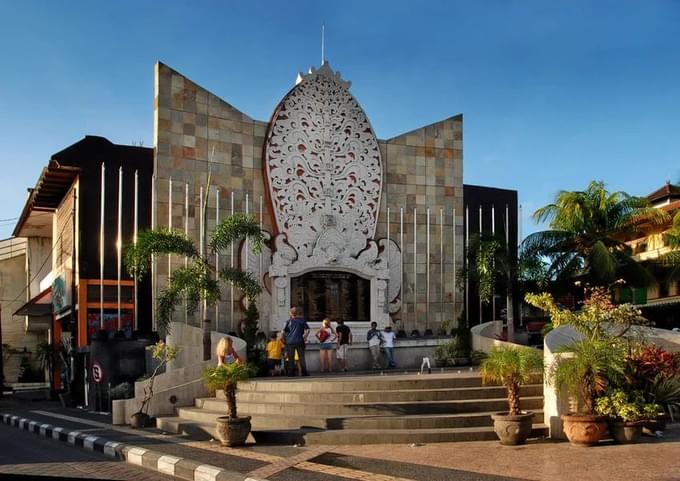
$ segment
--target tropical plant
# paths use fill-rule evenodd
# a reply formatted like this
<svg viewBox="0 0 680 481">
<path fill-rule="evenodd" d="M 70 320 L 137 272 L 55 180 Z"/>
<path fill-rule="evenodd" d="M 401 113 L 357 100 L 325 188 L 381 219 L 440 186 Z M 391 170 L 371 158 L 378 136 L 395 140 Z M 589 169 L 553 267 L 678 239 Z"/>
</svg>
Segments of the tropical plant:
<svg viewBox="0 0 680 481">
<path fill-rule="evenodd" d="M 557 350 L 558 355 L 548 371 L 550 382 L 559 389 L 566 388 L 571 395 L 584 401 L 582 411 L 586 414 L 594 414 L 597 398 L 605 393 L 610 384 L 617 385 L 623 375 L 625 350 L 623 345 L 620 341 L 605 339 L 582 339 Z"/>
<path fill-rule="evenodd" d="M 144 397 L 138 413 L 148 415 L 149 404 L 154 394 L 154 385 L 157 375 L 164 370 L 168 362 L 174 361 L 181 350 L 180 346 L 171 346 L 162 341 L 158 341 L 155 345 L 147 346 L 147 350 L 151 350 L 152 358 L 156 360 L 157 364 L 150 376 L 149 375 L 148 381 L 144 388 Z"/>
<path fill-rule="evenodd" d="M 209 390 L 214 391 L 223 389 L 228 407 L 229 418 L 233 419 L 237 418 L 236 390 L 238 382 L 247 380 L 254 376 L 255 371 L 249 364 L 235 362 L 233 363 L 225 364 L 215 367 L 209 367 L 204 370 L 203 377 L 205 383 Z"/>
<path fill-rule="evenodd" d="M 597 398 L 595 408 L 595 412 L 601 415 L 605 415 L 616 421 L 631 423 L 649 419 L 655 419 L 661 408 L 657 404 L 651 403 L 646 403 L 641 393 L 637 392 L 628 393 L 619 389 Z"/>
<path fill-rule="evenodd" d="M 531 250 L 539 253 L 549 259 L 549 277 L 554 278 L 572 278 L 577 277 L 594 285 L 607 285 L 619 278 L 625 279 L 629 284 L 642 286 L 653 282 L 653 278 L 647 270 L 633 258 L 632 249 L 624 241 L 639 232 L 642 222 L 661 224 L 668 221 L 668 216 L 664 211 L 652 207 L 646 199 L 632 196 L 624 192 L 609 192 L 603 182 L 592 181 L 584 191 L 559 191 L 554 202 L 537 210 L 532 216 L 538 222 L 548 222 L 550 229 L 529 235 L 524 242 Z"/>
<path fill-rule="evenodd" d="M 615 305 L 611 300 L 609 292 L 605 288 L 595 287 L 593 288 L 585 288 L 585 299 L 581 304 L 580 311 L 572 311 L 558 306 L 552 296 L 548 293 L 534 294 L 527 294 L 525 298 L 528 303 L 549 313 L 553 329 L 566 325 L 573 328 L 585 337 L 592 340 L 602 339 L 608 337 L 620 338 L 628 334 L 634 326 L 649 326 L 649 321 L 642 316 L 640 310 L 630 304 Z M 644 331 L 637 330 L 637 334 L 644 334 Z"/>
<path fill-rule="evenodd" d="M 512 416 L 520 414 L 520 396 L 519 392 L 521 385 L 530 382 L 531 378 L 541 373 L 543 366 L 543 356 L 541 352 L 532 348 L 515 348 L 507 346 L 493 348 L 482 362 L 480 368 L 480 373 L 484 383 L 498 383 L 504 385 L 507 392 L 508 414 Z"/>
<path fill-rule="evenodd" d="M 226 248 L 233 242 L 247 238 L 250 247 L 255 253 L 260 252 L 264 238 L 258 223 L 253 215 L 235 214 L 220 222 L 210 237 L 210 255 L 200 256 L 201 249 L 197 249 L 193 242 L 182 233 L 165 229 L 146 230 L 138 233 L 137 242 L 127 247 L 125 255 L 125 262 L 131 276 L 140 279 L 150 268 L 152 256 L 166 254 L 176 255 L 187 258 L 187 264 L 172 271 L 167 285 L 159 295 L 157 314 L 159 327 L 166 330 L 178 303 L 184 298 L 187 302 L 187 310 L 190 314 L 197 309 L 201 300 L 210 305 L 220 300 L 220 280 L 232 284 L 242 291 L 250 304 L 254 301 L 261 291 L 259 283 L 249 272 L 245 272 L 233 267 L 226 267 L 217 272 L 209 260 Z"/>
<path fill-rule="evenodd" d="M 673 422 L 680 420 L 680 377 L 676 377 L 669 378 L 657 377 L 649 386 L 646 393 L 653 402 L 661 406 L 664 412 L 668 414 Z"/>
</svg>

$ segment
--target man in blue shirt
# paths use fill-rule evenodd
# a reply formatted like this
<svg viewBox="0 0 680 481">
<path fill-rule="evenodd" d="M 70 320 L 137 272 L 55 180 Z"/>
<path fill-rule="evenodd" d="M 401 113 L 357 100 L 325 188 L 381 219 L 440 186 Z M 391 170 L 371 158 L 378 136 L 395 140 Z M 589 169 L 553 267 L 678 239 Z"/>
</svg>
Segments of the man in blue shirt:
<svg viewBox="0 0 680 481">
<path fill-rule="evenodd" d="M 297 352 L 303 377 L 308 375 L 305 358 L 305 346 L 309 333 L 309 327 L 305 320 L 299 315 L 296 307 L 290 308 L 290 317 L 287 321 L 283 331 L 285 335 L 287 360 L 286 363 L 286 369 L 288 376 L 294 376 L 296 371 L 295 366 L 295 353 Z"/>
</svg>

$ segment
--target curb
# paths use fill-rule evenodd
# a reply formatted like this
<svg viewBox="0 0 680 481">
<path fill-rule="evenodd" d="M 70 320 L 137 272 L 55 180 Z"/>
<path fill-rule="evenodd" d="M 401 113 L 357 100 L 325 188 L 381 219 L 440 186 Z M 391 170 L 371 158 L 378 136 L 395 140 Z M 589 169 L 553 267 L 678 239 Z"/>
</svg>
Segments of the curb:
<svg viewBox="0 0 680 481">
<path fill-rule="evenodd" d="M 160 473 L 173 476 L 191 481 L 267 481 L 266 479 L 252 478 L 241 473 L 198 462 L 192 460 L 164 454 L 160 452 L 124 443 L 108 440 L 102 437 L 88 435 L 75 430 L 59 427 L 10 414 L 0 414 L 4 424 L 39 435 L 91 451 L 101 453 L 105 456 L 156 471 Z"/>
</svg>

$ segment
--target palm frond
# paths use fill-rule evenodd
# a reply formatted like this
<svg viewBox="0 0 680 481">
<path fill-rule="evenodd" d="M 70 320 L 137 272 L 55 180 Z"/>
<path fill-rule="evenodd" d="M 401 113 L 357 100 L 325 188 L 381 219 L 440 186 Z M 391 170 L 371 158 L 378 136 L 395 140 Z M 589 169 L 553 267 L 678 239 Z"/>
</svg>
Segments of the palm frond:
<svg viewBox="0 0 680 481">
<path fill-rule="evenodd" d="M 261 287 L 255 278 L 250 272 L 242 271 L 238 269 L 229 267 L 226 267 L 220 271 L 219 276 L 223 281 L 232 283 L 245 294 L 248 299 L 253 299 L 261 293 L 262 289 Z"/>
<path fill-rule="evenodd" d="M 217 253 L 230 247 L 232 243 L 247 238 L 253 252 L 257 254 L 261 251 L 264 236 L 257 221 L 253 215 L 239 214 L 235 214 L 230 216 L 218 224 L 210 239 L 210 247 L 213 253 Z"/>
<path fill-rule="evenodd" d="M 192 241 L 180 232 L 163 228 L 153 229 L 144 230 L 138 233 L 136 244 L 132 244 L 127 247 L 124 254 L 126 267 L 131 276 L 135 278 L 140 279 L 150 268 L 152 255 L 170 254 L 174 254 L 191 258 L 198 258 L 198 252 Z"/>
</svg>

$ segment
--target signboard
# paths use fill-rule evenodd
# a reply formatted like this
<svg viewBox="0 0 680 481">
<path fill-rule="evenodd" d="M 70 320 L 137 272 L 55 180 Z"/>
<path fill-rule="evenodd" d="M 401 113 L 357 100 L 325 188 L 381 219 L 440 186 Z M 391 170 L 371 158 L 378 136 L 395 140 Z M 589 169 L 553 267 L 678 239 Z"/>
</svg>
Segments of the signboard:
<svg viewBox="0 0 680 481">
<path fill-rule="evenodd" d="M 92 377 L 94 382 L 98 384 L 102 382 L 103 376 L 103 370 L 99 362 L 95 361 L 93 364 L 92 369 Z"/>
<path fill-rule="evenodd" d="M 55 314 L 59 314 L 69 309 L 71 305 L 71 269 L 65 269 L 55 275 L 52 284 L 52 299 L 53 311 Z"/>
</svg>

